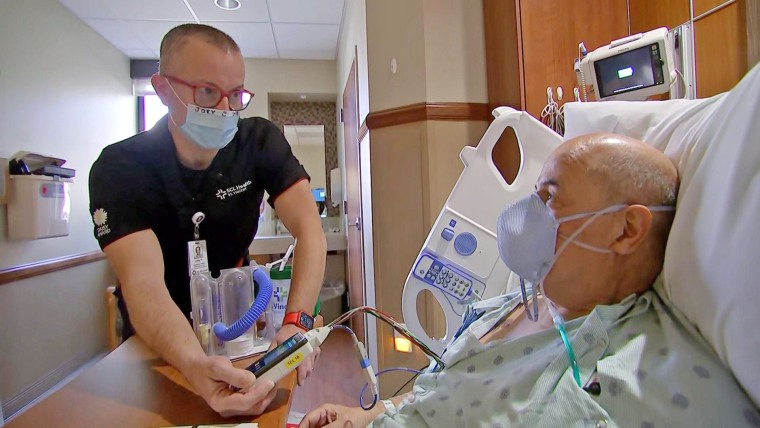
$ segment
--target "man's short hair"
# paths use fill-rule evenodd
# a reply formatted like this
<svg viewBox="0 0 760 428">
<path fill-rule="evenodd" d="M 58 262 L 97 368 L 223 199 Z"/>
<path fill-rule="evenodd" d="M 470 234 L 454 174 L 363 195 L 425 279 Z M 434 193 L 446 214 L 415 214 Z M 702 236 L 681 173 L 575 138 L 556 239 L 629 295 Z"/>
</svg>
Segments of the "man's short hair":
<svg viewBox="0 0 760 428">
<path fill-rule="evenodd" d="M 569 157 L 576 160 L 583 159 L 594 147 L 603 146 L 585 159 L 586 173 L 593 174 L 602 179 L 606 186 L 604 198 L 607 203 L 614 204 L 620 203 L 629 204 L 660 205 L 674 206 L 676 202 L 678 186 L 677 178 L 671 177 L 667 170 L 673 165 L 660 162 L 651 162 L 640 155 L 640 150 L 630 145 L 607 145 L 603 144 L 609 139 L 630 139 L 624 136 L 608 134 L 597 134 L 587 137 L 569 152 Z"/>
<path fill-rule="evenodd" d="M 597 134 L 587 137 L 569 152 L 569 158 L 576 160 L 581 160 L 586 168 L 586 174 L 596 175 L 605 185 L 604 199 L 607 204 L 633 204 L 675 206 L 678 192 L 679 182 L 677 174 L 670 173 L 675 167 L 664 158 L 654 162 L 642 156 L 640 149 L 630 145 L 611 145 L 604 147 L 607 139 L 630 139 L 623 136 L 607 134 Z M 663 259 L 665 246 L 674 215 L 672 212 L 661 212 L 654 215 L 651 230 L 651 245 L 658 260 Z M 601 150 L 591 151 L 600 145 Z"/>
<path fill-rule="evenodd" d="M 227 51 L 240 52 L 240 49 L 236 42 L 226 33 L 218 29 L 208 25 L 192 23 L 186 23 L 173 28 L 164 36 L 160 46 L 159 74 L 163 71 L 164 64 L 168 64 L 171 54 L 184 44 L 190 37 L 198 37 L 211 44 Z"/>
</svg>

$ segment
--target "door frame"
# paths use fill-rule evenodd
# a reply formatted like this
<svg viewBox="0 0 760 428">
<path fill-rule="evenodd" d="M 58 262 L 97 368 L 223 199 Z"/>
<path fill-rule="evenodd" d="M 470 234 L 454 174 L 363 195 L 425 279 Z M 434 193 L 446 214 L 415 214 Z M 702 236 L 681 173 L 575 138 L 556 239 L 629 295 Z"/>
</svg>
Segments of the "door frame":
<svg viewBox="0 0 760 428">
<path fill-rule="evenodd" d="M 357 118 L 356 145 L 359 193 L 359 210 L 362 226 L 360 235 L 362 274 L 362 281 L 364 300 L 362 304 L 376 308 L 376 300 L 374 282 L 374 259 L 372 233 L 372 210 L 369 135 L 366 125 L 366 121 L 361 118 L 361 101 L 359 66 L 358 46 L 355 45 L 353 57 L 345 85 L 340 96 L 342 102 L 345 93 L 345 89 L 351 76 L 351 68 L 355 68 L 354 77 L 354 82 L 356 89 L 356 114 Z M 374 367 L 378 367 L 379 344 L 377 323 L 374 319 L 363 314 L 365 336 L 358 339 L 365 343 L 370 362 Z M 348 236 L 349 223 L 353 221 L 344 208 L 346 232 Z M 347 139 L 344 131 L 344 156 Z M 346 106 L 341 105 L 345 112 Z M 349 267 L 347 262 L 347 277 Z M 344 167 L 346 162 L 344 157 Z"/>
</svg>

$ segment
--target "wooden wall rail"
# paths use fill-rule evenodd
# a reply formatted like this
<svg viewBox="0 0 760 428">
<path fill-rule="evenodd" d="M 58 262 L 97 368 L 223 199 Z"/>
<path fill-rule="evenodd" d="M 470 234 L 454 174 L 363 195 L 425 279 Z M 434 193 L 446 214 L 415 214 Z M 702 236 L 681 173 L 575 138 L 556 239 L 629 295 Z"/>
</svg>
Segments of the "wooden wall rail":
<svg viewBox="0 0 760 428">
<path fill-rule="evenodd" d="M 366 127 L 370 130 L 391 126 L 428 120 L 459 121 L 490 121 L 490 111 L 487 103 L 428 103 L 422 102 L 405 106 L 376 112 L 372 112 L 367 115 L 366 121 Z"/>
<path fill-rule="evenodd" d="M 46 274 L 105 259 L 105 254 L 100 251 L 94 251 L 92 252 L 72 255 L 8 268 L 0 271 L 0 285 L 9 283 L 41 275 Z"/>
</svg>

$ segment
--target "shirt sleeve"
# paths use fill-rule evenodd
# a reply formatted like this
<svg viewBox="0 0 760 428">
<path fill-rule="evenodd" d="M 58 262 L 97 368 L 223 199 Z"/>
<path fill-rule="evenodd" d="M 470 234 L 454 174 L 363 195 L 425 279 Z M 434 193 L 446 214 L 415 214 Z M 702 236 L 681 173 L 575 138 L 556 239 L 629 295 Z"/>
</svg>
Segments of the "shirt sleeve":
<svg viewBox="0 0 760 428">
<path fill-rule="evenodd" d="M 144 198 L 144 180 L 141 174 L 134 174 L 134 167 L 127 164 L 123 157 L 115 154 L 111 147 L 104 150 L 91 168 L 89 178 L 90 208 L 91 219 L 94 224 L 94 234 L 102 250 L 111 243 L 127 235 L 150 227 L 146 210 L 146 204 Z"/>
<path fill-rule="evenodd" d="M 263 161 L 260 165 L 260 179 L 269 196 L 268 202 L 272 207 L 277 197 L 297 182 L 311 179 L 299 160 L 293 154 L 290 145 L 283 134 L 276 125 L 266 120 L 263 135 L 263 153 L 261 157 Z"/>
</svg>

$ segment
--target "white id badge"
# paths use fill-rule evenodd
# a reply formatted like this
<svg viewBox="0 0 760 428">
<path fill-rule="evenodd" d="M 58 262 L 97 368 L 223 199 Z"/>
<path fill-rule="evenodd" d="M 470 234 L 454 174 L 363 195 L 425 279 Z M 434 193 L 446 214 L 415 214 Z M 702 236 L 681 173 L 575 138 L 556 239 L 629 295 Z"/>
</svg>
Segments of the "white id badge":
<svg viewBox="0 0 760 428">
<path fill-rule="evenodd" d="M 188 271 L 191 279 L 197 273 L 209 271 L 206 244 L 205 240 L 188 241 Z"/>
</svg>

